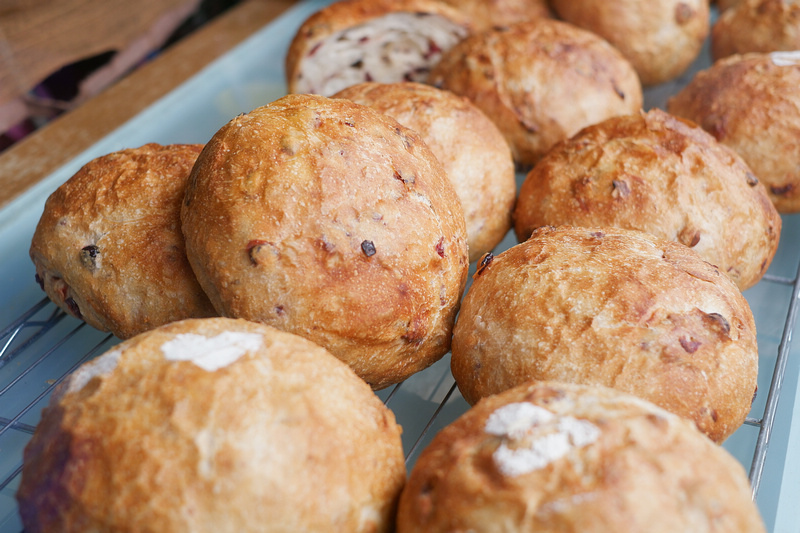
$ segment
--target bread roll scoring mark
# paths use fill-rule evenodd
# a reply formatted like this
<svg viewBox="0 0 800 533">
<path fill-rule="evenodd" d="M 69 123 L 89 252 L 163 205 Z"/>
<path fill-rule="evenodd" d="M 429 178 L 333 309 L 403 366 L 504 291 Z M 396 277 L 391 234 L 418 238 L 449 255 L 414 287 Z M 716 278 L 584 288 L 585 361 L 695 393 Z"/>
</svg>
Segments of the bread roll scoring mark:
<svg viewBox="0 0 800 533">
<path fill-rule="evenodd" d="M 769 54 L 774 65 L 782 67 L 800 65 L 800 50 L 796 50 L 794 51 L 777 51 Z"/>
<path fill-rule="evenodd" d="M 258 350 L 263 344 L 263 338 L 261 334 L 227 331 L 213 337 L 190 333 L 177 335 L 172 339 L 162 344 L 161 349 L 165 359 L 172 361 L 190 361 L 207 371 L 215 371 L 231 364 L 247 353 Z"/>
<path fill-rule="evenodd" d="M 551 463 L 567 455 L 573 449 L 587 446 L 599 439 L 600 431 L 593 423 L 568 416 L 558 416 L 543 408 L 528 402 L 509 403 L 497 409 L 488 417 L 484 430 L 488 434 L 500 437 L 504 440 L 493 453 L 494 463 L 504 475 L 514 477 L 526 474 L 545 467 Z"/>
</svg>

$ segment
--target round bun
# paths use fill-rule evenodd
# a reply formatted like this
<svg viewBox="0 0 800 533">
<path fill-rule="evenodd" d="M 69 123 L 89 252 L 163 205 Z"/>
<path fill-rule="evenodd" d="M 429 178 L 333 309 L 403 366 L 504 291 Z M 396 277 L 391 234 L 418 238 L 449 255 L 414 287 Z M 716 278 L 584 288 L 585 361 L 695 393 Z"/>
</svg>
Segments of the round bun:
<svg viewBox="0 0 800 533">
<path fill-rule="evenodd" d="M 515 166 L 510 149 L 502 134 L 488 117 L 467 99 L 431 86 L 412 82 L 385 84 L 371 82 L 352 86 L 333 96 L 348 99 L 373 108 L 392 117 L 405 126 L 417 132 L 442 164 L 460 199 L 466 221 L 470 262 L 474 262 L 492 249 L 504 238 L 511 226 L 511 214 L 516 196 Z"/>
<path fill-rule="evenodd" d="M 352 371 L 325 350 L 304 339 L 261 325 L 233 319 L 214 318 L 179 321 L 130 339 L 83 366 L 56 391 L 25 451 L 22 478 L 16 499 L 27 532 L 142 531 L 245 532 L 276 531 L 328 531 L 391 532 L 397 501 L 406 476 L 399 428 L 392 413 Z"/>
<path fill-rule="evenodd" d="M 495 122 L 508 141 L 516 162 L 522 165 L 532 165 L 557 142 L 572 135 L 584 127 L 612 116 L 637 112 L 642 106 L 642 89 L 636 74 L 630 64 L 608 43 L 591 33 L 566 23 L 550 19 L 538 19 L 472 35 L 446 52 L 429 77 L 429 83 L 467 97 Z"/>
<path fill-rule="evenodd" d="M 340 0 L 321 9 L 304 21 L 289 46 L 285 66 L 289 93 L 311 93 L 329 96 L 350 85 L 367 81 L 388 83 L 403 81 L 425 81 L 430 69 L 440 58 L 442 53 L 467 35 L 470 30 L 467 14 L 438 0 Z"/>
<path fill-rule="evenodd" d="M 606 39 L 623 53 L 635 68 L 643 85 L 650 86 L 671 80 L 682 74 L 699 55 L 709 31 L 710 13 L 708 0 L 671 0 L 655 1 L 625 0 L 552 0 L 551 4 L 555 12 L 566 21 L 591 31 Z"/>
<path fill-rule="evenodd" d="M 717 266 L 731 277 L 741 290 L 751 287 L 762 278 L 777 251 L 782 223 L 764 188 L 740 157 L 699 127 L 655 109 L 647 113 L 612 118 L 588 128 L 554 148 L 530 171 L 521 187 L 514 214 L 516 235 L 520 241 L 527 239 L 535 228 L 546 225 L 613 226 L 645 231 L 662 238 L 679 242 L 692 248 L 704 259 Z"/>
<path fill-rule="evenodd" d="M 461 10 L 468 15 L 473 31 L 482 31 L 500 26 L 505 26 L 517 23 L 521 21 L 544 17 L 548 18 L 552 16 L 547 0 L 441 0 L 446 3 Z"/>
<path fill-rule="evenodd" d="M 440 359 L 449 349 L 452 327 L 469 268 L 466 227 L 460 202 L 440 163 L 419 135 L 385 114 L 351 101 L 312 95 L 289 95 L 232 120 L 213 135 L 195 164 L 182 214 L 188 257 L 202 286 L 221 315 L 258 321 L 312 339 L 352 366 L 358 374 L 377 389 L 396 383 Z"/>
<path fill-rule="evenodd" d="M 683 244 L 658 239 L 643 232 L 610 228 L 540 228 L 526 241 L 482 263 L 463 302 L 454 332 L 451 368 L 462 395 L 470 403 L 530 380 L 551 380 L 609 386 L 639 396 L 692 421 L 715 442 L 722 442 L 744 423 L 757 387 L 758 355 L 754 318 L 746 300 L 730 279 Z"/>
<path fill-rule="evenodd" d="M 685 87 L 668 101 L 668 112 L 696 122 L 715 137 L 721 143 L 735 150 L 749 166 L 763 184 L 778 211 L 784 213 L 800 212 L 800 90 L 800 52 L 775 52 L 770 54 L 751 54 L 731 56 L 717 62 L 708 69 L 698 72 Z"/>
<path fill-rule="evenodd" d="M 800 3 L 789 0 L 745 0 L 721 14 L 711 29 L 711 46 L 712 58 L 716 60 L 732 55 L 753 52 L 791 51 L 800 50 Z"/>
<path fill-rule="evenodd" d="M 49 298 L 66 312 L 102 331 L 108 331 L 123 339 L 172 321 L 187 318 L 213 316 L 216 312 L 197 281 L 185 255 L 184 243 L 180 228 L 180 210 L 190 171 L 203 145 L 148 145 L 119 151 L 91 160 L 48 197 L 31 242 L 30 255 L 36 269 L 36 279 Z"/>
<path fill-rule="evenodd" d="M 723 448 L 713 444 L 687 422 L 648 403 L 607 388 L 550 383 L 528 383 L 484 400 L 438 433 L 416 462 L 400 500 L 397 533 L 471 531 L 508 531 L 554 533 L 587 533 L 704 531 L 762 533 L 766 531 L 741 464 Z"/>
</svg>

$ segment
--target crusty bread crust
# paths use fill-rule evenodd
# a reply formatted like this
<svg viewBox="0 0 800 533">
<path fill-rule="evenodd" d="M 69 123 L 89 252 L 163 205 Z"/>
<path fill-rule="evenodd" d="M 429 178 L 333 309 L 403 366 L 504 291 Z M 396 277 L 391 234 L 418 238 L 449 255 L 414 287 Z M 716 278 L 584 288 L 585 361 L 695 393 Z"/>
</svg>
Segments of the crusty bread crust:
<svg viewBox="0 0 800 533">
<path fill-rule="evenodd" d="M 551 6 L 560 17 L 569 22 L 593 32 L 606 39 L 620 51 L 634 66 L 643 85 L 650 86 L 671 80 L 682 74 L 699 55 L 709 33 L 710 13 L 708 0 L 663 0 L 659 1 L 621 0 L 551 0 Z"/>
<path fill-rule="evenodd" d="M 717 60 L 731 55 L 755 52 L 762 53 L 777 51 L 789 51 L 800 50 L 800 4 L 794 1 L 778 0 L 745 0 L 721 14 L 711 29 L 711 47 L 712 59 Z"/>
<path fill-rule="evenodd" d="M 782 223 L 764 187 L 739 156 L 696 125 L 655 109 L 647 113 L 612 118 L 587 128 L 553 149 L 530 171 L 522 185 L 514 214 L 516 235 L 524 241 L 536 227 L 547 225 L 614 226 L 645 231 L 662 238 L 679 242 L 693 248 L 702 258 L 719 267 L 743 290 L 755 285 L 767 270 L 777 250 Z"/>
<path fill-rule="evenodd" d="M 406 477 L 400 431 L 392 413 L 348 367 L 321 348 L 304 339 L 261 325 L 233 319 L 213 318 L 175 322 L 127 340 L 79 369 L 56 392 L 25 452 L 25 464 L 17 497 L 23 524 L 28 532 L 142 531 L 191 532 L 315 532 L 348 531 L 368 533 L 392 531 L 397 499 Z M 214 370 L 202 367 L 233 351 L 239 357 Z M 209 351 L 204 343 L 217 344 Z"/>
<path fill-rule="evenodd" d="M 758 355 L 755 323 L 748 303 L 731 279 L 683 244 L 659 239 L 642 232 L 610 228 L 541 227 L 530 239 L 496 256 L 477 272 L 464 300 L 454 332 L 451 367 L 460 391 L 470 404 L 531 379 L 550 380 L 610 386 L 648 400 L 692 421 L 715 442 L 722 442 L 744 423 L 757 387 Z"/>
<path fill-rule="evenodd" d="M 764 185 L 777 210 L 782 213 L 800 212 L 800 90 L 800 53 L 786 53 L 733 55 L 718 61 L 708 69 L 698 72 L 688 84 L 668 101 L 669 113 L 689 119 L 700 125 L 720 142 L 738 153 Z"/>
<path fill-rule="evenodd" d="M 750 492 L 744 468 L 723 448 L 713 444 L 687 422 L 648 403 L 607 388 L 533 382 L 485 399 L 437 434 L 416 462 L 400 500 L 397 533 L 431 533 L 461 531 L 533 531 L 545 533 L 587 533 L 706 531 L 720 533 L 762 533 L 766 530 Z"/>
<path fill-rule="evenodd" d="M 123 339 L 172 321 L 185 318 L 214 316 L 215 310 L 197 282 L 185 255 L 183 236 L 180 229 L 180 210 L 190 171 L 203 145 L 160 145 L 152 143 L 140 147 L 122 150 L 99 157 L 87 163 L 48 198 L 32 239 L 30 255 L 36 267 L 37 278 L 50 299 L 68 313 L 103 331 L 109 331 Z"/>
<path fill-rule="evenodd" d="M 334 95 L 333 98 L 345 98 L 373 108 L 394 118 L 399 122 L 418 133 L 442 164 L 459 197 L 466 218 L 470 262 L 474 262 L 491 250 L 503 239 L 511 227 L 511 214 L 516 196 L 515 168 L 511 152 L 505 139 L 494 123 L 478 108 L 467 99 L 429 85 L 410 82 L 389 84 L 365 83 L 352 86 Z"/>
<path fill-rule="evenodd" d="M 466 281 L 468 266 L 466 226 L 461 204 L 441 164 L 417 134 L 386 115 L 350 101 L 311 95 L 290 95 L 234 119 L 220 129 L 208 143 L 195 164 L 183 209 L 182 220 L 189 260 L 202 286 L 221 315 L 263 322 L 314 340 L 347 362 L 372 386 L 379 389 L 400 381 L 440 359 L 449 349 L 453 322 Z"/>
<path fill-rule="evenodd" d="M 517 163 L 523 166 L 532 165 L 556 143 L 576 133 L 582 128 L 612 116 L 637 112 L 642 107 L 642 89 L 635 72 L 629 62 L 612 46 L 594 34 L 564 22 L 543 18 L 491 30 L 468 37 L 445 53 L 430 75 L 429 83 L 467 97 L 491 118 L 506 137 Z"/>
<path fill-rule="evenodd" d="M 441 0 L 446 3 L 464 12 L 468 15 L 473 31 L 479 32 L 497 27 L 510 25 L 526 20 L 545 17 L 546 18 L 553 17 L 547 0 Z"/>
</svg>

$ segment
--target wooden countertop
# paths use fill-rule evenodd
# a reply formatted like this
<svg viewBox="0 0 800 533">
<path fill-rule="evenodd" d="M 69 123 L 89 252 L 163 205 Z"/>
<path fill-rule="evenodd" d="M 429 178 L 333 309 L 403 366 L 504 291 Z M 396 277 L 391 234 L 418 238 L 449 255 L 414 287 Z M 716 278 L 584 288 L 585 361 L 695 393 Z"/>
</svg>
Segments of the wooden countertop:
<svg viewBox="0 0 800 533">
<path fill-rule="evenodd" d="M 144 109 L 287 10 L 297 0 L 245 0 L 170 47 L 154 59 L 123 78 L 106 90 L 77 108 L 64 114 L 0 154 L 0 208 Z"/>
</svg>

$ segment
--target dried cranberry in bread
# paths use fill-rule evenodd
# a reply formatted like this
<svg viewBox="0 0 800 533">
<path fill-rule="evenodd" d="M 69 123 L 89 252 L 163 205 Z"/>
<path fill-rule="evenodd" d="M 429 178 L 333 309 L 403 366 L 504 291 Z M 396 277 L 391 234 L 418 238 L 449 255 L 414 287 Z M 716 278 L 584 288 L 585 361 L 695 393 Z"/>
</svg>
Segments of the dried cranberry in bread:
<svg viewBox="0 0 800 533">
<path fill-rule="evenodd" d="M 400 432 L 393 414 L 349 368 L 319 346 L 297 336 L 241 320 L 212 318 L 180 321 L 149 331 L 126 341 L 77 369 L 55 392 L 34 435 L 25 450 L 23 472 L 17 496 L 22 521 L 28 533 L 104 531 L 219 532 L 392 532 L 397 499 L 406 477 Z"/>
<path fill-rule="evenodd" d="M 662 238 L 683 243 L 730 276 L 741 290 L 751 287 L 762 278 L 777 251 L 782 223 L 763 186 L 739 156 L 696 125 L 674 117 L 658 109 L 649 112 L 611 118 L 589 127 L 555 147 L 529 172 L 521 187 L 514 214 L 516 235 L 521 242 L 536 228 L 545 225 L 614 226 L 645 231 Z"/>
<path fill-rule="evenodd" d="M 396 383 L 437 361 L 449 350 L 452 328 L 469 267 L 465 219 L 458 197 L 440 162 L 417 134 L 385 114 L 354 102 L 315 95 L 289 95 L 232 120 L 213 135 L 195 164 L 182 213 L 188 259 L 219 314 L 258 321 L 310 338 L 345 361 L 376 389 Z"/>
<path fill-rule="evenodd" d="M 766 531 L 741 464 L 723 448 L 715 445 L 685 421 L 649 403 L 608 388 L 533 382 L 485 399 L 437 434 L 415 463 L 400 499 L 397 533 L 429 533 L 463 531 L 486 531 L 563 533 L 666 533 L 697 531 L 724 533 L 762 533 Z"/>
<path fill-rule="evenodd" d="M 547 0 L 441 0 L 446 3 L 461 10 L 468 15 L 473 31 L 481 31 L 500 26 L 506 26 L 526 20 L 543 17 L 552 17 Z"/>
<path fill-rule="evenodd" d="M 511 147 L 516 162 L 523 166 L 532 165 L 556 143 L 572 135 L 584 127 L 612 116 L 636 112 L 642 107 L 642 87 L 630 63 L 610 44 L 594 34 L 563 22 L 542 18 L 471 35 L 446 52 L 429 77 L 429 83 L 467 97 L 496 123 Z"/>
<path fill-rule="evenodd" d="M 688 247 L 641 232 L 612 228 L 542 227 L 526 241 L 482 262 L 464 299 L 454 331 L 451 368 L 461 393 L 470 404 L 529 380 L 551 380 L 609 386 L 638 396 L 692 421 L 713 440 L 720 443 L 740 427 L 748 413 L 757 387 L 758 351 L 755 322 L 749 304 L 727 275 L 703 260 Z"/>
<path fill-rule="evenodd" d="M 722 13 L 711 29 L 711 51 L 713 60 L 733 55 L 754 52 L 791 51 L 800 50 L 800 3 L 792 0 L 747 0 Z"/>
<path fill-rule="evenodd" d="M 511 226 L 511 214 L 516 196 L 515 167 L 510 149 L 502 134 L 488 117 L 467 99 L 429 85 L 411 82 L 384 84 L 370 82 L 352 86 L 334 95 L 333 98 L 345 98 L 373 108 L 394 118 L 420 135 L 442 164 L 460 200 L 466 219 L 470 262 L 474 262 L 491 250 L 504 238 Z"/>
<path fill-rule="evenodd" d="M 668 101 L 668 110 L 675 115 L 694 121 L 710 133 L 721 143 L 735 150 L 751 168 L 755 175 L 764 185 L 777 210 L 783 213 L 800 212 L 800 90 L 800 52 L 774 52 L 770 54 L 755 54 L 736 55 L 717 61 L 708 69 L 698 72 L 688 84 Z"/>
<path fill-rule="evenodd" d="M 309 17 L 299 28 L 290 44 L 285 63 L 286 76 L 289 93 L 312 93 L 329 96 L 350 85 L 366 81 L 387 82 L 410 81 L 425 81 L 431 68 L 439 59 L 442 53 L 466 36 L 470 30 L 467 16 L 458 9 L 436 0 L 340 0 L 323 8 Z"/>
<path fill-rule="evenodd" d="M 216 312 L 197 281 L 185 255 L 183 236 L 180 229 L 180 210 L 190 171 L 203 145 L 160 145 L 152 143 L 139 147 L 117 151 L 91 160 L 49 196 L 31 242 L 30 256 L 36 268 L 37 280 L 50 299 L 68 313 L 103 331 L 109 331 L 123 339 L 172 321 L 187 318 L 213 316 Z"/>
<path fill-rule="evenodd" d="M 671 80 L 682 74 L 699 55 L 709 33 L 710 13 L 708 0 L 649 0 L 643 2 L 639 0 L 551 0 L 551 6 L 562 19 L 593 32 L 606 39 L 619 50 L 633 64 L 643 85 L 650 86 Z"/>
</svg>

